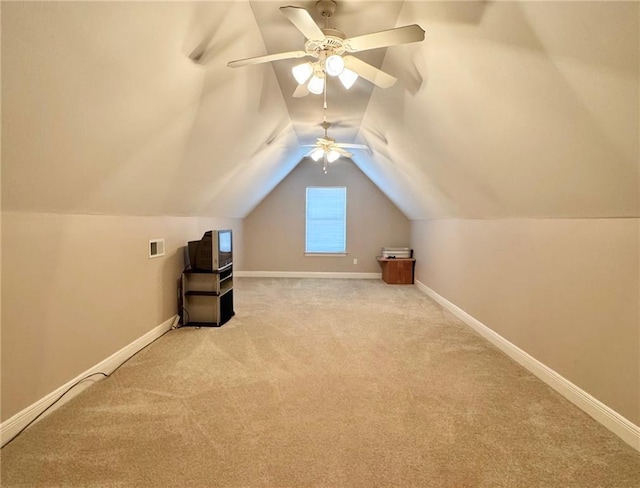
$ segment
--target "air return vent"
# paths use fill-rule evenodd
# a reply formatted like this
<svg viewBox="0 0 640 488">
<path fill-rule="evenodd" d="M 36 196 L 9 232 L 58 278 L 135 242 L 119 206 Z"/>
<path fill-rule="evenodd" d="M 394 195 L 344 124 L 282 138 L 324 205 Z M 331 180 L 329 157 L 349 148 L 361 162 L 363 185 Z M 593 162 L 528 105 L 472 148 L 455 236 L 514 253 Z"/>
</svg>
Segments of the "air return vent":
<svg viewBox="0 0 640 488">
<path fill-rule="evenodd" d="M 153 258 L 163 256 L 165 253 L 165 243 L 164 239 L 153 239 L 149 241 L 149 258 Z"/>
</svg>

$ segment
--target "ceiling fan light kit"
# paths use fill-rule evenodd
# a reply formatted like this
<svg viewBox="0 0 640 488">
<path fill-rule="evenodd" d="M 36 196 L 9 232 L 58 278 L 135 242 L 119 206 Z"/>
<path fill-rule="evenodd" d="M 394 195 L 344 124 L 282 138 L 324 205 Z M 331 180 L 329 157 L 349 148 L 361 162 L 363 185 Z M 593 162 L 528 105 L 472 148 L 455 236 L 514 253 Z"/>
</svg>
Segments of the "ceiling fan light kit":
<svg viewBox="0 0 640 488">
<path fill-rule="evenodd" d="M 346 150 L 347 148 L 358 149 L 362 149 L 370 151 L 369 147 L 363 144 L 338 143 L 332 138 L 328 136 L 327 132 L 331 124 L 326 121 L 326 114 L 324 120 L 321 125 L 324 130 L 324 137 L 317 138 L 316 143 L 312 145 L 305 145 L 313 148 L 306 156 L 310 157 L 313 161 L 317 162 L 322 159 L 323 163 L 323 170 L 325 174 L 328 172 L 328 165 L 334 162 L 343 156 L 349 158 L 353 157 L 353 154 Z"/>
<path fill-rule="evenodd" d="M 321 86 L 319 79 L 325 79 L 325 73 L 333 76 L 337 76 L 345 89 L 350 89 L 358 78 L 357 73 L 344 67 L 344 61 L 340 56 L 335 56 L 340 61 L 333 61 L 333 65 L 337 65 L 337 67 L 329 68 L 329 59 L 327 59 L 327 68 L 323 71 L 321 67 L 316 67 L 311 63 L 305 63 L 297 65 L 292 68 L 292 73 L 299 86 L 295 91 L 304 96 L 309 92 L 315 94 L 321 94 L 323 90 L 324 81 Z M 299 89 L 309 82 L 309 86 L 307 86 L 307 91 Z M 312 87 L 311 85 L 311 79 L 316 78 Z M 310 76 L 315 73 L 313 78 Z"/>
</svg>

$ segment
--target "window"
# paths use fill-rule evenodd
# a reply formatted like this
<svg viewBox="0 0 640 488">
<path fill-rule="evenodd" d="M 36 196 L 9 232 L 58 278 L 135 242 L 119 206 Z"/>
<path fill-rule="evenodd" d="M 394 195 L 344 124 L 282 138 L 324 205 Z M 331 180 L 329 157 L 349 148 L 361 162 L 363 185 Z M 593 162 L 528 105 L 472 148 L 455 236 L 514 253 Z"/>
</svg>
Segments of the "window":
<svg viewBox="0 0 640 488">
<path fill-rule="evenodd" d="M 306 192 L 306 238 L 305 253 L 346 253 L 346 187 L 307 187 Z"/>
</svg>

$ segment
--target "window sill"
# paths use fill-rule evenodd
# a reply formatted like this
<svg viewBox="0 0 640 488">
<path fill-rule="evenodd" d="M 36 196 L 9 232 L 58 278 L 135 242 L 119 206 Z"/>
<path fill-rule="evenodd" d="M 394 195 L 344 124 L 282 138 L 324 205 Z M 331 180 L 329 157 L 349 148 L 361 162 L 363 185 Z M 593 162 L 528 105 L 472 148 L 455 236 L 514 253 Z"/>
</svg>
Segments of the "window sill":
<svg viewBox="0 0 640 488">
<path fill-rule="evenodd" d="M 304 254 L 305 256 L 316 257 L 345 257 L 349 254 L 345 253 L 332 253 L 312 252 L 305 252 Z"/>
</svg>

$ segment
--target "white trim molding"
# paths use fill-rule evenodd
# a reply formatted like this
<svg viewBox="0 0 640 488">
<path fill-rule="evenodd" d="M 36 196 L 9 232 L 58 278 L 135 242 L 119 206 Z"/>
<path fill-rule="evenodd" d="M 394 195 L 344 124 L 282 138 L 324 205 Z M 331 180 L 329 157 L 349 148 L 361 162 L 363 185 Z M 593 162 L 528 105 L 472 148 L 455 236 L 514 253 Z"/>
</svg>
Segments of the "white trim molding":
<svg viewBox="0 0 640 488">
<path fill-rule="evenodd" d="M 99 363 L 79 375 L 5 421 L 0 426 L 0 442 L 2 446 L 13 439 L 23 429 L 48 408 L 49 409 L 41 418 L 49 414 L 62 405 L 99 380 L 105 378 L 97 373 L 102 372 L 109 374 L 132 356 L 169 330 L 176 327 L 179 320 L 178 314 L 169 319 Z M 84 381 L 80 380 L 93 374 L 97 374 Z M 72 388 L 69 392 L 65 394 L 68 389 Z M 77 386 L 72 386 L 80 381 Z"/>
<path fill-rule="evenodd" d="M 381 273 L 371 272 L 325 272 L 271 271 L 234 271 L 234 277 L 248 277 L 271 278 L 326 278 L 349 279 L 381 279 Z"/>
<path fill-rule="evenodd" d="M 415 284 L 418 288 L 461 320 L 511 358 L 589 415 L 634 448 L 640 452 L 640 428 L 609 407 L 598 400 L 561 375 L 501 336 L 457 306 L 418 280 L 415 280 Z"/>
</svg>

